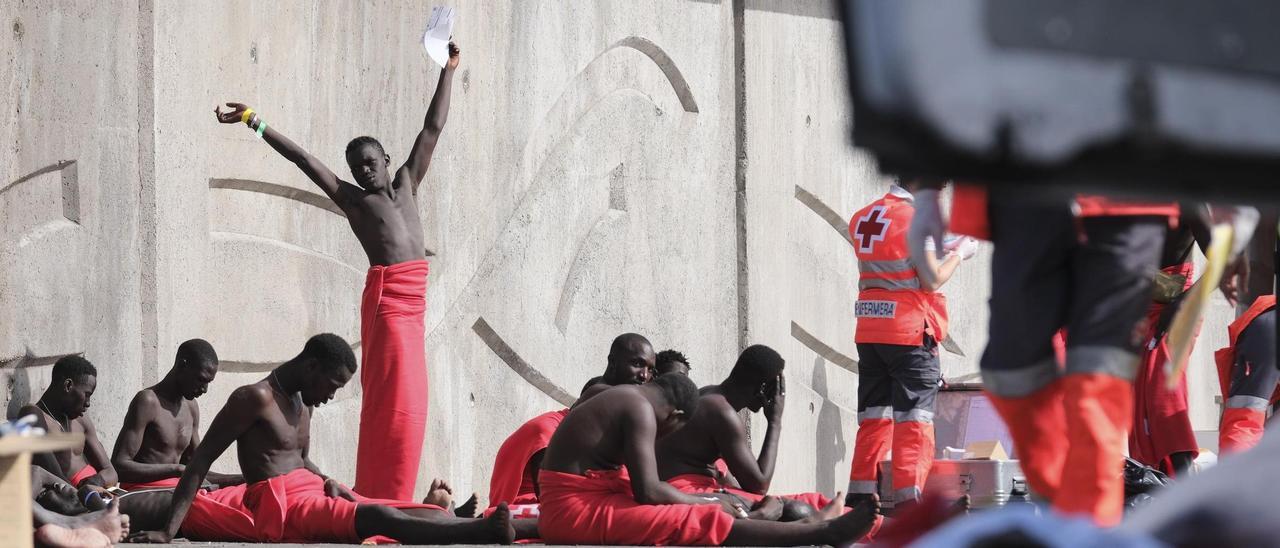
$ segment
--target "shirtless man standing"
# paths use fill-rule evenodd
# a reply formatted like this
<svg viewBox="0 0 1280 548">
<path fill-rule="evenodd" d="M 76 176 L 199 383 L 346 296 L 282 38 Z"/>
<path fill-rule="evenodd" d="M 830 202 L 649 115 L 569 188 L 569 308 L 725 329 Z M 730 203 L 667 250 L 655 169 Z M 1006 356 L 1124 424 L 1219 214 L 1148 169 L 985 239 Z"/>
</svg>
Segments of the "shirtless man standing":
<svg viewBox="0 0 1280 548">
<path fill-rule="evenodd" d="M 116 441 L 111 461 L 118 473 L 122 489 L 174 488 L 199 443 L 199 406 L 196 399 L 205 393 L 216 375 L 219 362 L 213 347 L 203 339 L 193 339 L 180 344 L 173 367 L 159 383 L 138 392 L 130 404 L 121 432 Z M 220 474 L 211 472 L 207 479 L 218 487 L 243 483 L 241 475 Z"/>
<path fill-rule="evenodd" d="M 24 406 L 17 416 L 37 415 L 37 425 L 51 432 L 84 433 L 84 446 L 70 450 L 33 455 L 33 463 L 76 486 L 89 485 L 107 487 L 117 484 L 117 476 L 106 451 L 98 438 L 94 424 L 85 414 L 97 385 L 97 371 L 93 364 L 81 356 L 71 355 L 59 359 L 54 365 L 50 384 L 36 404 Z"/>
<path fill-rule="evenodd" d="M 425 435 L 428 385 L 424 341 L 425 296 L 428 268 L 425 258 L 424 237 L 416 196 L 446 122 L 453 74 L 460 61 L 460 49 L 449 43 L 449 60 L 441 73 L 422 128 L 404 164 L 391 176 L 389 155 L 375 138 L 364 136 L 353 139 L 346 147 L 346 160 L 356 184 L 345 182 L 313 155 L 275 129 L 249 107 L 239 103 L 226 103 L 232 110 L 224 113 L 218 106 L 214 111 L 221 124 L 243 123 L 309 177 L 342 211 L 370 261 L 361 307 L 362 373 L 363 391 L 355 490 L 365 496 L 408 501 L 413 497 Z"/>
<path fill-rule="evenodd" d="M 312 336 L 298 356 L 276 368 L 264 380 L 236 389 L 214 420 L 184 471 L 175 492 L 166 529 L 131 534 L 132 541 L 168 543 L 183 529 L 184 533 L 193 528 L 193 523 L 183 523 L 189 514 L 214 513 L 201 505 L 208 495 L 198 490 L 211 465 L 234 441 L 237 445 L 238 461 L 247 482 L 241 508 L 223 513 L 224 519 L 212 527 L 201 527 L 195 536 L 205 540 L 306 543 L 357 543 L 372 536 L 387 536 L 407 544 L 511 543 L 514 536 L 509 511 L 504 503 L 486 519 L 459 519 L 442 511 L 411 514 L 379 501 L 355 502 L 346 496 L 330 496 L 326 490 L 334 481 L 325 477 L 309 459 L 309 425 L 313 408 L 326 402 L 356 373 L 356 361 L 347 342 L 333 334 Z"/>
<path fill-rule="evenodd" d="M 654 454 L 654 441 L 679 427 L 698 405 L 697 388 L 688 377 L 675 373 L 660 376 L 651 383 L 638 386 L 619 386 L 608 390 L 608 397 L 594 398 L 572 409 L 552 438 L 539 476 L 541 509 L 539 528 L 542 538 L 552 544 L 724 545 L 774 545 L 843 544 L 859 538 L 869 529 L 875 514 L 869 506 L 858 507 L 841 517 L 815 523 L 763 521 L 733 518 L 728 503 L 683 493 L 659 479 Z"/>
</svg>

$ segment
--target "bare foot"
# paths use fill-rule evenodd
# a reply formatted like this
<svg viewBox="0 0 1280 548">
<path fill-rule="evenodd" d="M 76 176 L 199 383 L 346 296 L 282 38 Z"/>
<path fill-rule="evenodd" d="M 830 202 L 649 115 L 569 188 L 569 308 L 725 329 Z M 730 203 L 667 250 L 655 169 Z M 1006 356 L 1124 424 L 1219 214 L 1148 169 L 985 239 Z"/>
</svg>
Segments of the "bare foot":
<svg viewBox="0 0 1280 548">
<path fill-rule="evenodd" d="M 503 502 L 498 504 L 496 510 L 488 517 L 483 520 L 487 525 L 491 526 L 490 531 L 491 535 L 483 541 L 506 545 L 513 544 L 515 537 L 515 532 L 512 522 L 512 518 L 507 503 Z"/>
<path fill-rule="evenodd" d="M 47 524 L 35 530 L 34 539 L 39 546 L 54 548 L 109 548 L 114 543 L 103 533 L 94 528 L 71 529 L 51 524 Z"/>
<path fill-rule="evenodd" d="M 824 522 L 826 527 L 824 532 L 827 538 L 824 543 L 835 546 L 848 545 L 862 538 L 873 527 L 878 511 L 878 502 L 870 504 L 863 503 L 851 508 L 846 514 Z"/>
<path fill-rule="evenodd" d="M 430 504 L 446 509 L 450 508 L 452 504 L 452 489 L 447 483 L 439 479 L 434 479 L 431 484 L 428 494 L 422 501 L 423 504 Z"/>
<path fill-rule="evenodd" d="M 783 502 L 775 496 L 765 496 L 762 500 L 757 503 L 748 514 L 748 518 L 754 520 L 777 521 L 781 518 L 784 508 Z"/>
<path fill-rule="evenodd" d="M 477 518 L 478 502 L 477 494 L 473 493 L 463 504 L 456 507 L 454 512 L 457 517 L 470 518 Z"/>
<path fill-rule="evenodd" d="M 840 502 L 844 498 L 842 492 L 837 492 L 830 502 L 818 512 L 817 517 L 823 520 L 833 519 L 840 516 L 844 513 L 844 509 Z M 859 502 L 860 505 L 864 505 L 869 504 L 878 509 L 878 498 L 874 495 L 870 495 L 870 497 Z"/>
<path fill-rule="evenodd" d="M 112 499 L 105 510 L 80 516 L 86 519 L 80 527 L 94 529 L 105 535 L 112 542 L 122 541 L 128 530 L 129 517 L 119 514 L 119 506 L 118 499 Z"/>
</svg>

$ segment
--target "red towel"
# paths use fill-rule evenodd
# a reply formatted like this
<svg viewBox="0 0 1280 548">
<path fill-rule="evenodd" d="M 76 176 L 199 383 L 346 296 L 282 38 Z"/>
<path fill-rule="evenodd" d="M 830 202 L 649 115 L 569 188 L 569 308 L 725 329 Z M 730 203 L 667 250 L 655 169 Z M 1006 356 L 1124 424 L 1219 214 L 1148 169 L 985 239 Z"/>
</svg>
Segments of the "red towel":
<svg viewBox="0 0 1280 548">
<path fill-rule="evenodd" d="M 546 448 L 556 429 L 568 413 L 568 408 L 542 414 L 526 422 L 508 437 L 498 449 L 493 468 L 488 501 L 491 508 L 502 502 L 513 504 L 529 504 L 538 502 L 534 490 L 534 478 L 526 470 L 529 459 L 537 452 Z"/>
<path fill-rule="evenodd" d="M 542 470 L 539 476 L 541 494 L 539 528 L 540 535 L 549 544 L 691 545 L 721 545 L 732 528 L 734 518 L 723 511 L 719 504 L 697 505 L 641 505 L 634 500 L 629 479 L 622 471 L 588 471 L 585 476 Z"/>
<path fill-rule="evenodd" d="M 121 482 L 119 487 L 127 491 L 131 491 L 149 489 L 158 489 L 175 488 L 181 478 L 173 477 L 147 482 L 137 483 Z"/>
<path fill-rule="evenodd" d="M 1142 356 L 1134 383 L 1134 421 L 1129 437 L 1130 456 L 1142 463 L 1168 472 L 1172 472 L 1168 458 L 1172 453 L 1183 452 L 1199 453 L 1189 415 L 1186 375 L 1182 376 L 1174 389 L 1167 389 L 1163 366 L 1170 358 L 1165 336 L 1161 338 L 1151 348 L 1157 322 L 1166 305 L 1154 303 L 1149 308 Z M 1187 290 L 1193 282 L 1194 264 L 1187 263 L 1162 269 L 1166 273 L 1183 276 L 1187 279 L 1182 290 Z"/>
<path fill-rule="evenodd" d="M 356 472 L 355 491 L 369 497 L 407 501 L 412 500 L 423 448 L 428 406 L 428 386 L 424 339 L 425 296 L 429 263 L 422 259 L 387 266 L 375 265 L 368 270 L 361 306 L 361 329 L 362 353 L 361 380 L 363 392 Z"/>
<path fill-rule="evenodd" d="M 79 487 L 80 483 L 99 472 L 90 464 L 85 464 L 85 466 L 71 476 L 68 481 L 72 486 Z"/>
<path fill-rule="evenodd" d="M 760 502 L 765 496 L 722 485 L 716 479 L 709 476 L 698 474 L 682 474 L 666 481 L 681 491 L 687 493 L 705 493 L 723 490 L 738 496 L 752 503 Z M 819 493 L 800 493 L 802 494 L 779 495 L 779 497 L 803 502 L 817 509 L 821 509 L 830 503 L 830 499 Z"/>
<path fill-rule="evenodd" d="M 444 512 L 438 506 L 357 497 L 358 502 L 328 497 L 324 491 L 324 479 L 301 467 L 286 474 L 251 484 L 228 487 L 211 492 L 199 491 L 181 527 L 182 535 L 193 540 L 231 542 L 308 543 L 361 543 L 355 528 L 355 514 L 357 506 L 363 504 L 376 504 L 400 508 L 425 508 Z"/>
</svg>

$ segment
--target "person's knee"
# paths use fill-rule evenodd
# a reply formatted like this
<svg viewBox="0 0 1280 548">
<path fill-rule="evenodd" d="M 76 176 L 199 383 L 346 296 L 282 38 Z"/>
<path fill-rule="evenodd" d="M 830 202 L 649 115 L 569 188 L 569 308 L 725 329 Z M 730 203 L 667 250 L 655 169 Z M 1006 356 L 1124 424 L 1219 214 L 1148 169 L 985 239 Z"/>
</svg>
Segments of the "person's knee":
<svg viewBox="0 0 1280 548">
<path fill-rule="evenodd" d="M 397 510 L 386 506 L 376 505 L 362 504 L 357 506 L 356 513 L 356 522 L 357 528 L 366 531 L 370 529 L 384 530 L 389 526 L 395 523 L 402 514 Z"/>
</svg>

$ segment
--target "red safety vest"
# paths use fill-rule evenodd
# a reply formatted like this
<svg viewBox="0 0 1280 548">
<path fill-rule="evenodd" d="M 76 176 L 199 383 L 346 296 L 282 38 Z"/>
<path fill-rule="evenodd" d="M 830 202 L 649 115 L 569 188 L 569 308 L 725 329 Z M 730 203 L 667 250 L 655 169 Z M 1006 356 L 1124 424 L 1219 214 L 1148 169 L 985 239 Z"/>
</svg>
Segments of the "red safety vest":
<svg viewBox="0 0 1280 548">
<path fill-rule="evenodd" d="M 953 192 L 950 226 L 950 232 L 968 235 L 985 240 L 991 240 L 987 204 L 987 191 L 985 186 L 971 184 L 957 183 Z M 1179 210 L 1178 203 L 1162 203 L 1119 200 L 1095 195 L 1078 195 L 1075 199 L 1078 217 L 1115 216 L 1169 216 L 1171 225 L 1175 225 Z"/>
<path fill-rule="evenodd" d="M 911 259 L 906 236 L 915 210 L 910 200 L 890 193 L 855 213 L 851 219 L 849 231 L 859 263 L 859 293 L 855 308 L 856 323 L 855 342 L 918 346 L 923 344 L 926 332 L 940 342 L 946 337 L 947 327 L 946 300 L 943 294 L 922 289 Z"/>
<path fill-rule="evenodd" d="M 1276 295 L 1263 295 L 1258 297 L 1246 312 L 1233 321 L 1228 327 L 1229 341 L 1229 346 L 1215 351 L 1214 358 L 1217 366 L 1221 391 L 1224 401 L 1230 389 L 1231 376 L 1235 361 L 1235 347 L 1239 337 L 1252 321 L 1262 314 L 1276 306 Z M 1280 387 L 1271 397 L 1271 403 L 1275 403 L 1280 396 Z"/>
</svg>

